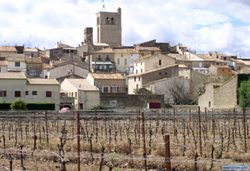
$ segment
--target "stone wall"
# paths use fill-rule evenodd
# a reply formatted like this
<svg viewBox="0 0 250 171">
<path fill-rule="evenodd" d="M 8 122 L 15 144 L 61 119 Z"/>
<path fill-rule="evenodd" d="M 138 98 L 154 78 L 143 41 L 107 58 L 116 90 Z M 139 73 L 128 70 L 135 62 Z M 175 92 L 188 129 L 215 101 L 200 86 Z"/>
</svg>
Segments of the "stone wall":
<svg viewBox="0 0 250 171">
<path fill-rule="evenodd" d="M 118 94 L 101 94 L 100 99 L 101 97 L 101 105 L 107 107 L 111 107 L 111 103 L 115 101 L 116 105 L 112 107 L 117 108 L 136 107 L 146 107 L 146 105 L 149 100 L 153 100 L 160 101 L 163 107 L 164 101 L 164 95 L 136 95 Z"/>
<path fill-rule="evenodd" d="M 215 90 L 214 97 L 215 95 L 214 103 L 214 107 L 217 108 L 232 108 L 237 106 L 237 77 L 234 78 L 225 84 L 220 87 L 216 89 Z"/>
</svg>

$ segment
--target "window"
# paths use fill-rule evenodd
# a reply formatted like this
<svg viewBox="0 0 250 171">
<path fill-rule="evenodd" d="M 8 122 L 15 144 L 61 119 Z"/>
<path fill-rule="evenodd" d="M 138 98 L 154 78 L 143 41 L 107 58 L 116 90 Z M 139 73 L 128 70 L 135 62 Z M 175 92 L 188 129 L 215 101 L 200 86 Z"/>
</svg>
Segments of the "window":
<svg viewBox="0 0 250 171">
<path fill-rule="evenodd" d="M 83 109 L 83 103 L 79 103 L 79 109 Z"/>
<path fill-rule="evenodd" d="M 134 77 L 134 81 L 136 82 L 136 77 Z"/>
<path fill-rule="evenodd" d="M 101 56 L 102 55 L 98 55 L 98 56 L 97 60 L 100 61 L 102 61 Z"/>
<path fill-rule="evenodd" d="M 114 18 L 112 16 L 111 20 L 111 24 L 114 24 Z"/>
<path fill-rule="evenodd" d="M 110 100 L 110 106 L 112 107 L 116 107 L 117 105 L 117 100 Z"/>
<path fill-rule="evenodd" d="M 138 70 L 136 70 L 136 75 L 138 72 Z"/>
<path fill-rule="evenodd" d="M 1 90 L 3 91 L 0 91 L 0 97 L 6 97 L 7 96 L 7 92 L 5 90 Z"/>
<path fill-rule="evenodd" d="M 15 62 L 15 67 L 20 67 L 20 62 Z"/>
<path fill-rule="evenodd" d="M 159 75 L 162 75 L 161 71 L 160 73 L 159 71 Z"/>
<path fill-rule="evenodd" d="M 142 68 L 141 70 L 141 74 L 143 72 Z"/>
<path fill-rule="evenodd" d="M 32 95 L 37 95 L 37 91 L 32 91 Z"/>
<path fill-rule="evenodd" d="M 140 82 L 140 77 L 138 77 L 138 78 Z"/>
<path fill-rule="evenodd" d="M 46 97 L 52 97 L 52 92 L 50 91 L 46 91 Z"/>
<path fill-rule="evenodd" d="M 25 91 L 25 95 L 29 95 L 29 91 Z"/>
<path fill-rule="evenodd" d="M 21 97 L 21 91 L 15 91 L 15 97 Z"/>
<path fill-rule="evenodd" d="M 108 54 L 106 57 L 106 61 L 110 61 L 110 58 Z"/>
<path fill-rule="evenodd" d="M 117 59 L 117 63 L 119 66 L 120 62 L 120 58 Z"/>
<path fill-rule="evenodd" d="M 110 22 L 110 20 L 108 16 L 106 19 L 106 24 L 109 24 Z"/>
<path fill-rule="evenodd" d="M 75 92 L 75 98 L 77 98 L 77 92 Z"/>
<path fill-rule="evenodd" d="M 161 67 L 162 62 L 163 61 L 159 60 L 159 64 Z"/>
<path fill-rule="evenodd" d="M 124 59 L 124 64 L 127 65 L 127 59 Z"/>
<path fill-rule="evenodd" d="M 118 91 L 118 87 L 116 86 L 111 86 L 111 92 L 113 93 L 117 93 Z"/>
<path fill-rule="evenodd" d="M 105 93 L 109 93 L 110 92 L 109 88 L 110 90 L 109 86 L 102 86 L 102 92 Z"/>
<path fill-rule="evenodd" d="M 140 89 L 139 88 L 138 84 L 136 84 L 136 90 Z"/>
</svg>

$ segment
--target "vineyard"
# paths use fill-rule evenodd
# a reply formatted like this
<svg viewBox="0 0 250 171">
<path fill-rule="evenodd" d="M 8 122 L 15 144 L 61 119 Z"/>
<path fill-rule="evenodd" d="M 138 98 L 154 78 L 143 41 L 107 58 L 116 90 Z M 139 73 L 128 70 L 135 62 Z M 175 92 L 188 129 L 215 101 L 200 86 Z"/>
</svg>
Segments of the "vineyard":
<svg viewBox="0 0 250 171">
<path fill-rule="evenodd" d="M 95 111 L 72 111 L 67 113 L 45 112 L 41 111 L 29 112 L 0 112 L 0 170 L 26 170 L 51 171 L 55 170 L 66 171 L 75 171 L 79 170 L 86 171 L 114 171 L 127 170 L 131 171 L 152 170 L 166 170 L 185 171 L 214 171 L 221 170 L 222 165 L 238 165 L 243 164 L 249 167 L 250 159 L 250 134 L 249 130 L 250 122 L 250 111 L 246 110 L 242 111 L 233 109 L 223 110 L 208 110 L 202 111 L 198 108 L 181 108 L 177 109 L 164 109 L 151 111 L 139 109 L 123 110 Z"/>
</svg>

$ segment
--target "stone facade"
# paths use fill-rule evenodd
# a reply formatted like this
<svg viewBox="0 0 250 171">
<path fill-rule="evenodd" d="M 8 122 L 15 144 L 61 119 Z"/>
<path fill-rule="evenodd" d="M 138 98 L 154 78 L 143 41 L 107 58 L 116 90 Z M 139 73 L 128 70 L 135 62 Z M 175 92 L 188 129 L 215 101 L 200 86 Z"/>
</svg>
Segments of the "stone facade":
<svg viewBox="0 0 250 171">
<path fill-rule="evenodd" d="M 121 46 L 122 42 L 122 32 L 121 13 L 121 8 L 118 8 L 117 12 L 101 12 L 97 13 L 97 43 L 106 43 L 113 47 L 114 46 Z"/>
<path fill-rule="evenodd" d="M 176 88 L 175 87 L 178 85 L 179 85 L 181 89 L 182 87 L 183 93 L 187 94 L 190 93 L 190 86 L 191 82 L 190 79 L 187 79 L 181 76 L 176 76 L 178 77 L 172 77 L 155 81 L 149 83 L 144 87 L 146 88 L 152 92 L 154 94 L 163 94 L 164 96 L 164 100 L 165 104 L 174 104 L 173 94 L 172 96 L 171 91 L 171 90 Z"/>
<path fill-rule="evenodd" d="M 0 99 L 0 103 L 12 103 L 15 99 L 19 99 L 24 101 L 28 104 L 29 103 L 51 103 L 55 105 L 55 109 L 58 110 L 59 108 L 59 103 L 60 99 L 59 95 L 60 89 L 60 84 L 54 79 L 30 79 L 26 78 L 25 74 L 20 72 L 15 72 L 13 73 L 9 72 L 7 73 L 0 73 L 0 88 L 1 94 Z"/>
<path fill-rule="evenodd" d="M 88 81 L 93 85 L 99 88 L 101 94 L 119 94 L 117 93 L 125 94 L 127 93 L 126 88 L 126 79 L 119 73 L 90 73 L 87 78 Z"/>
<path fill-rule="evenodd" d="M 213 83 L 206 85 L 206 90 L 204 94 L 199 97 L 198 101 L 198 105 L 202 108 L 233 108 L 237 106 L 237 77 L 235 77 L 222 85 Z"/>
<path fill-rule="evenodd" d="M 178 65 L 171 65 L 173 66 L 169 66 L 161 68 L 156 70 L 151 70 L 153 71 L 137 74 L 129 75 L 128 78 L 128 94 L 134 94 L 136 89 L 140 89 L 141 88 L 146 84 L 150 82 L 158 80 L 175 76 L 178 76 Z"/>
<path fill-rule="evenodd" d="M 139 58 L 135 63 L 134 70 L 134 74 L 136 74 L 146 72 L 160 68 L 173 65 L 175 64 L 175 59 L 171 58 L 166 55 L 162 54 L 157 54 L 153 55 L 149 55 L 144 57 Z"/>
<path fill-rule="evenodd" d="M 76 110 L 90 109 L 94 107 L 99 105 L 100 103 L 99 89 L 96 87 L 92 85 L 85 79 L 66 79 L 62 82 L 61 87 L 61 91 L 69 97 L 71 97 L 74 99 L 74 103 L 73 105 Z"/>
<path fill-rule="evenodd" d="M 100 99 L 100 104 L 103 106 L 108 107 L 117 108 L 142 107 L 146 107 L 148 101 L 152 100 L 156 101 L 160 101 L 163 107 L 164 101 L 164 96 L 162 95 L 146 95 L 148 96 L 140 95 L 133 95 L 115 94 L 101 94 Z"/>
</svg>

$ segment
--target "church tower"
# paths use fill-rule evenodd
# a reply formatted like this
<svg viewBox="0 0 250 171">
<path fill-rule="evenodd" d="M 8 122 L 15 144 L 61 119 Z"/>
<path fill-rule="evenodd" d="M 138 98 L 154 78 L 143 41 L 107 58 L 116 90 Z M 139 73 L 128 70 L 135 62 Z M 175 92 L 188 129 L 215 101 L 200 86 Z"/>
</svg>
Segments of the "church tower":
<svg viewBox="0 0 250 171">
<path fill-rule="evenodd" d="M 117 12 L 101 12 L 97 13 L 97 43 L 106 43 L 110 45 L 112 47 L 117 46 L 121 46 L 122 44 L 122 31 L 121 12 L 121 8 L 118 8 Z"/>
</svg>

